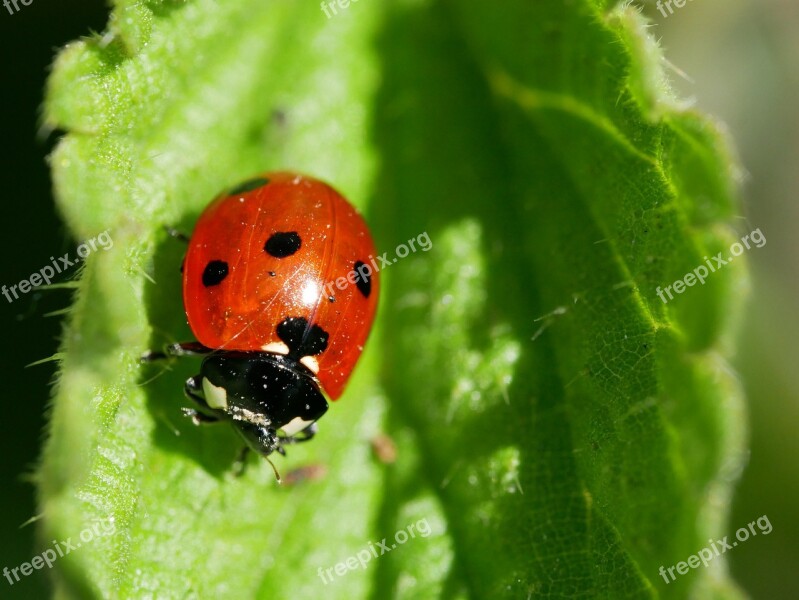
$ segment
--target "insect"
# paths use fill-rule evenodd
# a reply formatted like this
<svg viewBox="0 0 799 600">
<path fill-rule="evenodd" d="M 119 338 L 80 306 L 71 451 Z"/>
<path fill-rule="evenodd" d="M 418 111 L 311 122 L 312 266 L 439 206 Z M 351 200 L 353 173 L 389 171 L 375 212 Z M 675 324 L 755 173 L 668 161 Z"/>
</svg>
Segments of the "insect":
<svg viewBox="0 0 799 600">
<path fill-rule="evenodd" d="M 276 171 L 247 181 L 213 200 L 198 219 L 183 264 L 183 297 L 188 323 L 197 341 L 170 345 L 167 355 L 204 355 L 199 374 L 186 380 L 185 393 L 196 405 L 183 411 L 197 424 L 221 421 L 231 422 L 248 447 L 266 458 L 275 451 L 285 455 L 284 446 L 311 439 L 317 431 L 316 422 L 328 409 L 327 398 L 338 400 L 368 338 L 378 301 L 379 283 L 374 261 L 375 248 L 365 221 L 334 188 L 308 176 Z"/>
</svg>

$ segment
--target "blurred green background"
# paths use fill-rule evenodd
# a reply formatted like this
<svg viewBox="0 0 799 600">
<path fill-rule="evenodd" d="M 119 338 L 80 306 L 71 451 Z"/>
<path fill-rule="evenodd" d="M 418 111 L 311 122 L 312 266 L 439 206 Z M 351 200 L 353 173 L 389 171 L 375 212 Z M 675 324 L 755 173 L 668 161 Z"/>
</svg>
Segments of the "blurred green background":
<svg viewBox="0 0 799 600">
<path fill-rule="evenodd" d="M 789 0 L 694 0 L 665 18 L 649 2 L 644 7 L 673 67 L 673 81 L 680 94 L 728 124 L 744 169 L 739 233 L 760 228 L 768 241 L 764 247 L 747 253 L 752 269 L 752 294 L 740 338 L 736 367 L 744 380 L 750 408 L 751 458 L 738 486 L 729 532 L 765 514 L 774 526 L 771 535 L 756 537 L 726 554 L 734 577 L 754 598 L 799 599 L 799 435 L 799 369 L 793 368 L 799 329 L 795 313 L 799 282 L 796 271 L 799 247 L 792 232 L 799 207 L 793 196 L 799 187 L 799 36 L 799 3 Z M 53 209 L 46 157 L 58 134 L 39 131 L 38 118 L 44 83 L 55 49 L 78 36 L 103 29 L 108 11 L 101 0 L 75 0 L 64 4 L 37 0 L 13 15 L 0 6 L 0 49 L 3 88 L 2 153 L 5 210 L 1 285 L 12 285 L 74 247 Z M 54 363 L 26 368 L 27 364 L 54 354 L 60 329 L 59 318 L 44 316 L 69 305 L 68 290 L 31 293 L 10 305 L 0 296 L 0 318 L 5 336 L 3 371 L 5 413 L 0 421 L 2 493 L 0 499 L 0 567 L 14 568 L 34 555 L 34 527 L 21 525 L 35 516 L 34 489 L 27 477 L 39 454 Z M 48 598 L 46 572 L 39 571 L 12 586 L 0 578 L 0 598 Z"/>
<path fill-rule="evenodd" d="M 748 541 L 727 554 L 733 575 L 755 599 L 799 598 L 799 435 L 799 371 L 795 366 L 799 325 L 797 317 L 799 246 L 796 235 L 799 181 L 799 3 L 791 0 L 694 0 L 665 19 L 656 10 L 649 10 L 669 60 L 691 80 L 675 75 L 674 84 L 684 97 L 695 98 L 697 106 L 727 122 L 745 170 L 741 193 L 744 201 L 737 230 L 744 233 L 760 227 L 768 241 L 764 247 L 748 254 L 751 267 L 751 294 L 735 364 L 744 382 L 748 398 L 751 434 L 750 461 L 740 480 L 729 525 L 729 533 L 766 513 L 774 528 L 771 534 Z"/>
</svg>

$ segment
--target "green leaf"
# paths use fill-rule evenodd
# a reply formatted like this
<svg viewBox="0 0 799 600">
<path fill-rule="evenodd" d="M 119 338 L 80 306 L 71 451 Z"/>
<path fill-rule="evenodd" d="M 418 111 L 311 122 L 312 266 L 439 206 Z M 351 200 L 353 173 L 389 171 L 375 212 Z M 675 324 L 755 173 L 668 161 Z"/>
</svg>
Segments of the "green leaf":
<svg viewBox="0 0 799 600">
<path fill-rule="evenodd" d="M 78 239 L 109 231 L 114 247 L 88 257 L 64 335 L 61 367 L 39 479 L 43 540 L 75 538 L 94 521 L 112 519 L 114 534 L 95 536 L 55 565 L 57 597 L 458 598 L 736 598 L 740 594 L 726 574 L 722 557 L 667 584 L 657 572 L 684 560 L 725 532 L 731 486 L 740 468 L 744 439 L 741 392 L 725 361 L 746 275 L 738 259 L 665 305 L 655 293 L 729 247 L 736 235 L 728 224 L 735 214 L 733 164 L 718 126 L 684 107 L 670 95 L 659 51 L 634 7 L 586 0 L 568 3 L 507 0 L 501 8 L 474 0 L 357 1 L 328 19 L 316 4 L 273 0 L 118 1 L 105 34 L 64 48 L 49 82 L 46 123 L 67 131 L 51 160 L 59 209 Z M 181 309 L 179 271 L 182 248 L 163 233 L 163 224 L 188 230 L 215 192 L 266 169 L 293 169 L 329 180 L 368 215 L 381 253 L 415 240 L 417 251 L 386 269 L 378 322 L 346 395 L 322 422 L 317 440 L 278 459 L 281 470 L 323 463 L 327 477 L 281 488 L 264 462 L 254 462 L 240 479 L 230 471 L 239 443 L 229 427 L 195 428 L 180 415 L 182 381 L 197 370 L 197 360 L 142 370 L 136 358 L 146 348 L 191 336 Z M 423 533 L 341 576 L 334 567 L 413 526 Z M 384 431 L 396 440 L 399 461 L 390 467 L 372 458 L 368 440 Z"/>
</svg>

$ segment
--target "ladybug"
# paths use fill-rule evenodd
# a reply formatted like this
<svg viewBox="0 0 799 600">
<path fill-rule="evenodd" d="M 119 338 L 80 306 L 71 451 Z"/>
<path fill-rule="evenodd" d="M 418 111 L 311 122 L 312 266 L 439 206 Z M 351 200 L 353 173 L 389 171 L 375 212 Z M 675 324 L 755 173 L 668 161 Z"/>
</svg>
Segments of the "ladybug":
<svg viewBox="0 0 799 600">
<path fill-rule="evenodd" d="M 326 398 L 338 400 L 363 349 L 375 315 L 379 291 L 374 244 L 365 221 L 338 191 L 317 179 L 288 172 L 274 172 L 249 180 L 214 199 L 198 218 L 183 264 L 183 299 L 188 323 L 197 341 L 171 345 L 167 353 L 174 355 L 197 354 L 204 356 L 199 373 L 186 381 L 185 392 L 197 405 L 184 411 L 196 424 L 219 421 L 230 421 L 250 448 L 266 458 L 275 451 L 285 455 L 284 446 L 311 439 L 316 432 L 316 422 L 328 409 Z"/>
</svg>

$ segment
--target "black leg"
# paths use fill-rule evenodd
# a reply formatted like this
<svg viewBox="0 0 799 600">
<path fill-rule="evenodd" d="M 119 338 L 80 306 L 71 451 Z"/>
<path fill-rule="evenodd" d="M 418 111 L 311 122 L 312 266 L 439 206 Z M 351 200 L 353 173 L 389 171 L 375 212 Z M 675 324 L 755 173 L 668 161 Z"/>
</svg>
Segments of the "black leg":
<svg viewBox="0 0 799 600">
<path fill-rule="evenodd" d="M 214 423 L 220 420 L 218 417 L 209 415 L 201 412 L 195 409 L 184 407 L 181 409 L 185 416 L 190 417 L 195 425 Z"/>
<path fill-rule="evenodd" d="M 213 350 L 204 346 L 198 342 L 182 342 L 168 345 L 164 351 L 156 351 L 150 350 L 143 353 L 140 358 L 140 362 L 145 363 L 166 359 L 171 357 L 194 356 L 199 356 L 211 353 Z"/>
<path fill-rule="evenodd" d="M 212 410 L 208 405 L 203 395 L 202 389 L 201 378 L 198 374 L 187 379 L 184 385 L 184 392 L 187 397 L 195 401 L 202 409 Z"/>
<path fill-rule="evenodd" d="M 184 391 L 185 395 L 196 403 L 196 408 L 183 408 L 184 415 L 190 417 L 196 426 L 205 423 L 219 422 L 220 418 L 215 410 L 208 405 L 202 393 L 201 376 L 193 376 L 188 379 L 184 386 Z"/>
<path fill-rule="evenodd" d="M 146 363 L 153 362 L 166 359 L 168 356 L 165 352 L 159 351 L 149 350 L 142 353 L 140 357 L 140 363 Z"/>
<path fill-rule="evenodd" d="M 247 469 L 247 458 L 252 450 L 251 446 L 244 446 L 239 453 L 238 457 L 233 464 L 233 475 L 237 477 L 241 477 Z M 263 455 L 265 461 L 268 462 L 275 474 L 275 478 L 279 484 L 280 482 L 280 475 L 275 464 L 270 460 L 268 455 L 271 450 Z M 274 448 L 284 456 L 287 455 L 279 445 L 278 447 Z"/>
<path fill-rule="evenodd" d="M 241 477 L 245 472 L 247 468 L 247 459 L 251 451 L 250 447 L 245 445 L 241 450 L 233 464 L 232 470 L 235 477 Z"/>
<path fill-rule="evenodd" d="M 174 238 L 189 244 L 190 239 L 189 236 L 178 230 L 168 226 L 163 226 L 168 234 L 169 235 Z"/>
<path fill-rule="evenodd" d="M 291 437 L 280 438 L 281 445 L 294 444 L 308 441 L 314 437 L 318 431 L 317 423 L 312 423 L 307 427 Z"/>
<path fill-rule="evenodd" d="M 213 349 L 206 347 L 198 342 L 193 341 L 191 342 L 182 342 L 169 345 L 166 349 L 166 354 L 170 356 L 180 357 L 185 356 L 201 356 L 213 352 Z"/>
</svg>

